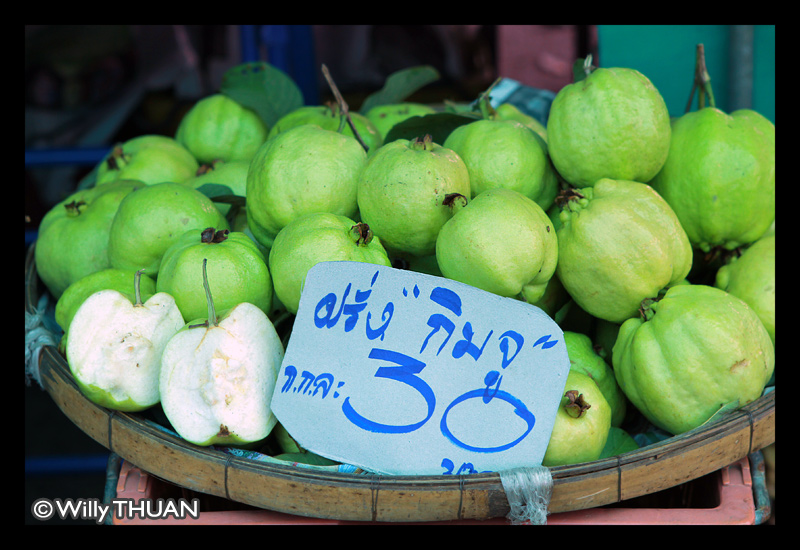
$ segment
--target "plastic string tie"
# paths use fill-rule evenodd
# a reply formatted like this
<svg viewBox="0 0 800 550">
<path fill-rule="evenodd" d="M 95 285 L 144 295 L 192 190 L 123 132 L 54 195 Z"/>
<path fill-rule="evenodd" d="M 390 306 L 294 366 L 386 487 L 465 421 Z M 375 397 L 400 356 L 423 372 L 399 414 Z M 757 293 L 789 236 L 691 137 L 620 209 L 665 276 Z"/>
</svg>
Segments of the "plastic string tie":
<svg viewBox="0 0 800 550">
<path fill-rule="evenodd" d="M 42 294 L 34 313 L 25 312 L 25 385 L 31 385 L 31 379 L 36 381 L 43 389 L 39 369 L 39 356 L 43 346 L 58 346 L 58 339 L 48 325 L 46 314 L 49 298 L 48 294 Z"/>
<path fill-rule="evenodd" d="M 506 517 L 515 525 L 525 524 L 540 525 L 545 525 L 547 521 L 548 508 L 552 493 L 552 476 L 549 468 L 542 466 L 535 466 L 499 471 L 500 479 L 510 506 L 510 512 Z"/>
</svg>

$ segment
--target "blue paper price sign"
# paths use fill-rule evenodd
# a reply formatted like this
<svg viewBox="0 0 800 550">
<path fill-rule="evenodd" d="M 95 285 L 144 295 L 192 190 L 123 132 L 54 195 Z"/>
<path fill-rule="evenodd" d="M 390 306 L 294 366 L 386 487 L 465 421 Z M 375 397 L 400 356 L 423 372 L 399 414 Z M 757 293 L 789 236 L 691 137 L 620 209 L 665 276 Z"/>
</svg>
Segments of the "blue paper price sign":
<svg viewBox="0 0 800 550">
<path fill-rule="evenodd" d="M 322 456 L 378 473 L 400 475 L 458 474 L 493 471 L 541 464 L 570 369 L 562 331 L 541 309 L 521 301 L 501 297 L 449 279 L 360 262 L 322 262 L 309 270 L 272 400 L 272 412 L 301 446 Z"/>
</svg>

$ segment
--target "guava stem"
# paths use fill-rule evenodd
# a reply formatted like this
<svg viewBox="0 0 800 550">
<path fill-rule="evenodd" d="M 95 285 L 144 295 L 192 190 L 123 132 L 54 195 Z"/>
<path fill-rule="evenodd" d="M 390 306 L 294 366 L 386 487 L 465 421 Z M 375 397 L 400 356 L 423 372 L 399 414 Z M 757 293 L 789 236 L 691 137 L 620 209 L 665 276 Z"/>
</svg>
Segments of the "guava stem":
<svg viewBox="0 0 800 550">
<path fill-rule="evenodd" d="M 698 93 L 698 109 L 703 109 L 706 105 L 706 96 L 708 96 L 708 102 L 710 107 L 715 107 L 716 105 L 711 84 L 711 79 L 705 62 L 704 45 L 701 43 L 696 46 L 696 58 L 695 69 L 692 88 L 686 108 L 687 114 L 691 109 L 691 107 L 696 89 Z"/>
<path fill-rule="evenodd" d="M 134 276 L 134 293 L 135 299 L 134 306 L 142 306 L 143 304 L 141 297 L 140 286 L 140 281 L 141 275 L 145 270 L 144 268 L 137 271 Z"/>
<path fill-rule="evenodd" d="M 482 118 L 490 120 L 496 118 L 496 111 L 491 104 L 491 92 L 499 83 L 502 79 L 502 77 L 498 77 L 485 91 L 481 93 L 478 99 L 478 105 Z"/>
<path fill-rule="evenodd" d="M 202 268 L 204 289 L 206 294 L 208 307 L 208 327 L 218 326 L 218 324 L 212 296 L 208 282 L 207 273 L 207 259 L 204 257 Z"/>
<path fill-rule="evenodd" d="M 468 198 L 460 193 L 450 193 L 445 195 L 445 197 L 443 201 L 443 205 L 450 207 L 454 214 L 456 212 L 468 204 Z"/>
<path fill-rule="evenodd" d="M 340 133 L 343 129 L 344 125 L 343 121 L 346 121 L 358 142 L 359 142 L 366 152 L 369 152 L 369 148 L 365 143 L 358 132 L 349 114 L 349 107 L 332 78 L 326 65 L 323 62 L 321 69 L 326 80 L 339 106 L 342 119 L 341 118 L 338 132 Z"/>
</svg>

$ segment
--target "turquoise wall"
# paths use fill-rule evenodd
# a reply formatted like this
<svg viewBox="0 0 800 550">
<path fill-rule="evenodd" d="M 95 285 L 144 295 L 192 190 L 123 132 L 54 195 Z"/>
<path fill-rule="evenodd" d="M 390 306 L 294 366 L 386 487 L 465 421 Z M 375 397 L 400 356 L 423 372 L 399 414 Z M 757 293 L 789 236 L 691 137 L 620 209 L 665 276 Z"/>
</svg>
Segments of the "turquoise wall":
<svg viewBox="0 0 800 550">
<path fill-rule="evenodd" d="M 660 91 L 672 116 L 679 116 L 684 113 L 691 88 L 695 62 L 695 50 L 698 43 L 704 44 L 706 63 L 710 76 L 717 107 L 727 112 L 731 111 L 730 55 L 732 34 L 730 25 L 598 25 L 598 45 L 599 67 L 629 67 L 638 70 L 647 76 Z M 775 25 L 755 25 L 753 31 L 752 108 L 775 123 Z M 697 106 L 696 95 L 692 108 Z"/>
</svg>

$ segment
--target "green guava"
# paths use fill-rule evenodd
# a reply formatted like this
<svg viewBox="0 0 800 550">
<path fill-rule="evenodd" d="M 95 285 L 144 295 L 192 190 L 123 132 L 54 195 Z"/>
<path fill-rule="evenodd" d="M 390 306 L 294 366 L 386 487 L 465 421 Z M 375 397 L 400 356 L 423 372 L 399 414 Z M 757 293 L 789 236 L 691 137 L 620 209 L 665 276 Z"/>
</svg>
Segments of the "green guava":
<svg viewBox="0 0 800 550">
<path fill-rule="evenodd" d="M 325 129 L 315 124 L 303 124 L 283 131 L 268 140 L 259 150 L 251 163 L 246 186 L 246 209 L 248 226 L 259 243 L 269 248 L 279 231 L 293 220 L 305 214 L 313 212 L 327 212 L 353 218 L 358 211 L 357 196 L 358 178 L 365 166 L 367 157 L 366 152 L 353 137 Z"/>
<path fill-rule="evenodd" d="M 548 282 L 554 273 L 558 259 L 558 246 L 556 233 L 543 209 L 531 199 L 514 190 L 503 188 L 493 188 L 480 193 L 464 206 L 456 209 L 454 215 L 441 227 L 436 242 L 436 256 L 439 267 L 444 276 L 505 297 L 522 296 L 531 303 L 543 297 Z"/>
<path fill-rule="evenodd" d="M 391 129 L 397 124 L 415 116 L 421 116 L 436 113 L 436 110 L 432 107 L 424 104 L 409 102 L 402 102 L 393 104 L 379 105 L 371 108 L 365 115 L 374 125 L 384 140 Z"/>
<path fill-rule="evenodd" d="M 271 309 L 273 289 L 266 258 L 252 240 L 242 232 L 217 231 L 212 227 L 201 229 L 193 229 L 183 234 L 164 252 L 157 278 L 157 290 L 172 295 L 185 319 L 202 318 L 207 312 L 207 301 L 203 284 L 202 260 L 207 259 L 207 279 L 214 297 L 215 306 L 222 310 L 230 309 L 242 302 L 249 302 L 269 315 Z"/>
<path fill-rule="evenodd" d="M 116 145 L 100 163 L 97 170 L 96 186 L 122 179 L 137 180 L 149 185 L 164 182 L 182 183 L 194 176 L 199 166 L 198 162 L 190 152 L 173 138 L 159 135 L 143 135 L 131 139 L 121 144 Z"/>
<path fill-rule="evenodd" d="M 337 104 L 331 103 L 324 105 L 303 106 L 281 117 L 269 131 L 268 137 L 272 138 L 278 134 L 301 125 L 312 124 L 331 131 L 337 132 L 340 126 L 341 117 L 340 110 Z M 383 144 L 383 138 L 380 132 L 370 119 L 359 113 L 350 111 L 349 115 L 362 141 L 367 147 L 369 152 L 373 152 Z M 342 131 L 343 135 L 355 138 L 349 124 L 345 122 Z"/>
<path fill-rule="evenodd" d="M 145 269 L 145 274 L 152 277 L 157 276 L 162 256 L 168 248 L 189 230 L 210 227 L 229 229 L 228 222 L 211 200 L 198 191 L 183 184 L 166 182 L 146 186 L 129 195 L 121 202 L 108 234 L 108 254 L 111 266 L 120 269 L 134 270 Z"/>
<path fill-rule="evenodd" d="M 753 242 L 766 232 L 775 219 L 775 127 L 770 121 L 752 110 L 739 110 L 728 115 L 712 106 L 684 114 L 672 122 L 672 138 L 666 163 L 650 184 L 672 207 L 682 224 L 693 246 L 707 252 L 715 246 L 731 249 Z"/>
<path fill-rule="evenodd" d="M 670 146 L 670 118 L 664 99 L 649 79 L 638 71 L 627 68 L 598 68 L 583 79 L 562 88 L 552 102 L 547 125 L 547 141 L 552 162 L 562 177 L 575 187 L 587 187 L 604 178 L 636 181 L 646 184 L 657 174 L 666 161 Z"/>
<path fill-rule="evenodd" d="M 90 274 L 71 284 L 64 292 L 58 300 L 55 307 L 55 320 L 65 333 L 60 344 L 65 345 L 70 323 L 79 307 L 89 296 L 101 290 L 109 289 L 118 291 L 132 302 L 135 300 L 133 283 L 136 271 L 108 268 Z M 147 301 L 156 291 L 156 284 L 153 279 L 145 275 L 141 275 L 139 283 L 142 301 Z"/>
<path fill-rule="evenodd" d="M 446 201 L 447 196 L 458 194 L 468 199 L 471 194 L 469 174 L 467 167 L 457 153 L 433 142 L 430 135 L 410 140 L 400 139 L 383 146 L 370 157 L 360 177 L 358 185 L 358 205 L 361 218 L 381 240 L 388 251 L 424 256 L 435 253 L 437 236 L 443 224 L 453 216 L 451 201 Z"/>
<path fill-rule="evenodd" d="M 761 320 L 770 336 L 773 346 L 775 342 L 775 280 L 776 276 L 775 265 L 775 236 L 771 235 L 758 240 L 744 250 L 740 257 L 735 257 L 719 269 L 716 275 L 715 286 L 745 301 L 755 312 Z"/>
<path fill-rule="evenodd" d="M 648 300 L 642 304 L 642 315 L 623 322 L 613 352 L 613 368 L 619 385 L 632 404 L 654 425 L 675 435 L 697 428 L 723 407 L 732 404 L 743 406 L 760 397 L 774 370 L 775 354 L 769 335 L 755 312 L 742 300 L 720 289 L 704 285 L 679 285 L 669 289 L 660 300 Z"/>
<path fill-rule="evenodd" d="M 504 103 L 495 108 L 496 116 L 502 120 L 513 120 L 521 123 L 535 132 L 547 143 L 547 131 L 544 125 L 534 117 L 522 112 L 519 108 L 512 104 L 508 103 Z"/>
<path fill-rule="evenodd" d="M 596 351 L 591 339 L 587 335 L 570 331 L 564 331 L 564 339 L 570 362 L 570 370 L 580 372 L 590 377 L 599 387 L 611 409 L 611 425 L 617 427 L 621 425 L 625 417 L 627 405 L 626 397 L 617 384 L 614 373 L 611 367 Z"/>
<path fill-rule="evenodd" d="M 146 184 L 136 181 L 121 180 L 111 184 L 80 190 L 72 194 L 54 206 L 45 214 L 40 223 L 34 251 L 34 256 L 37 273 L 54 298 L 58 299 L 69 285 L 96 271 L 111 267 L 108 251 L 108 240 L 112 222 L 123 199 L 135 190 L 142 188 Z"/>
<path fill-rule="evenodd" d="M 611 426 L 611 410 L 602 393 L 593 380 L 585 374 L 570 370 L 566 380 L 565 391 L 558 408 L 552 432 L 542 464 L 547 467 L 566 465 L 593 461 L 599 458 L 605 446 Z"/>
<path fill-rule="evenodd" d="M 521 123 L 513 120 L 493 120 L 483 119 L 459 127 L 452 131 L 444 142 L 443 147 L 451 149 L 457 153 L 467 166 L 471 188 L 472 198 L 486 190 L 500 187 L 514 190 L 535 201 L 545 210 L 551 206 L 557 191 L 557 180 L 548 158 L 546 144 L 532 131 Z"/>
<path fill-rule="evenodd" d="M 210 163 L 216 160 L 229 161 L 250 160 L 267 138 L 269 129 L 257 114 L 224 94 L 218 93 L 199 99 L 183 117 L 176 131 L 175 139 L 189 150 L 199 163 Z"/>
<path fill-rule="evenodd" d="M 693 254 L 688 238 L 676 216 L 667 203 L 648 185 L 633 181 L 601 179 L 592 187 L 564 191 L 557 199 L 563 209 L 559 215 L 562 225 L 557 231 L 559 247 L 558 277 L 574 301 L 584 310 L 594 317 L 618 323 L 636 315 L 643 299 L 657 296 L 658 292 L 683 280 L 691 268 Z"/>
<path fill-rule="evenodd" d="M 387 266 L 392 266 L 380 239 L 372 233 L 370 228 L 364 223 L 358 223 L 347 217 L 325 212 L 306 214 L 287 225 L 277 236 L 269 253 L 269 266 L 276 295 L 290 313 L 297 314 L 302 290 L 307 272 L 316 264 L 325 261 L 354 261 Z"/>
</svg>

